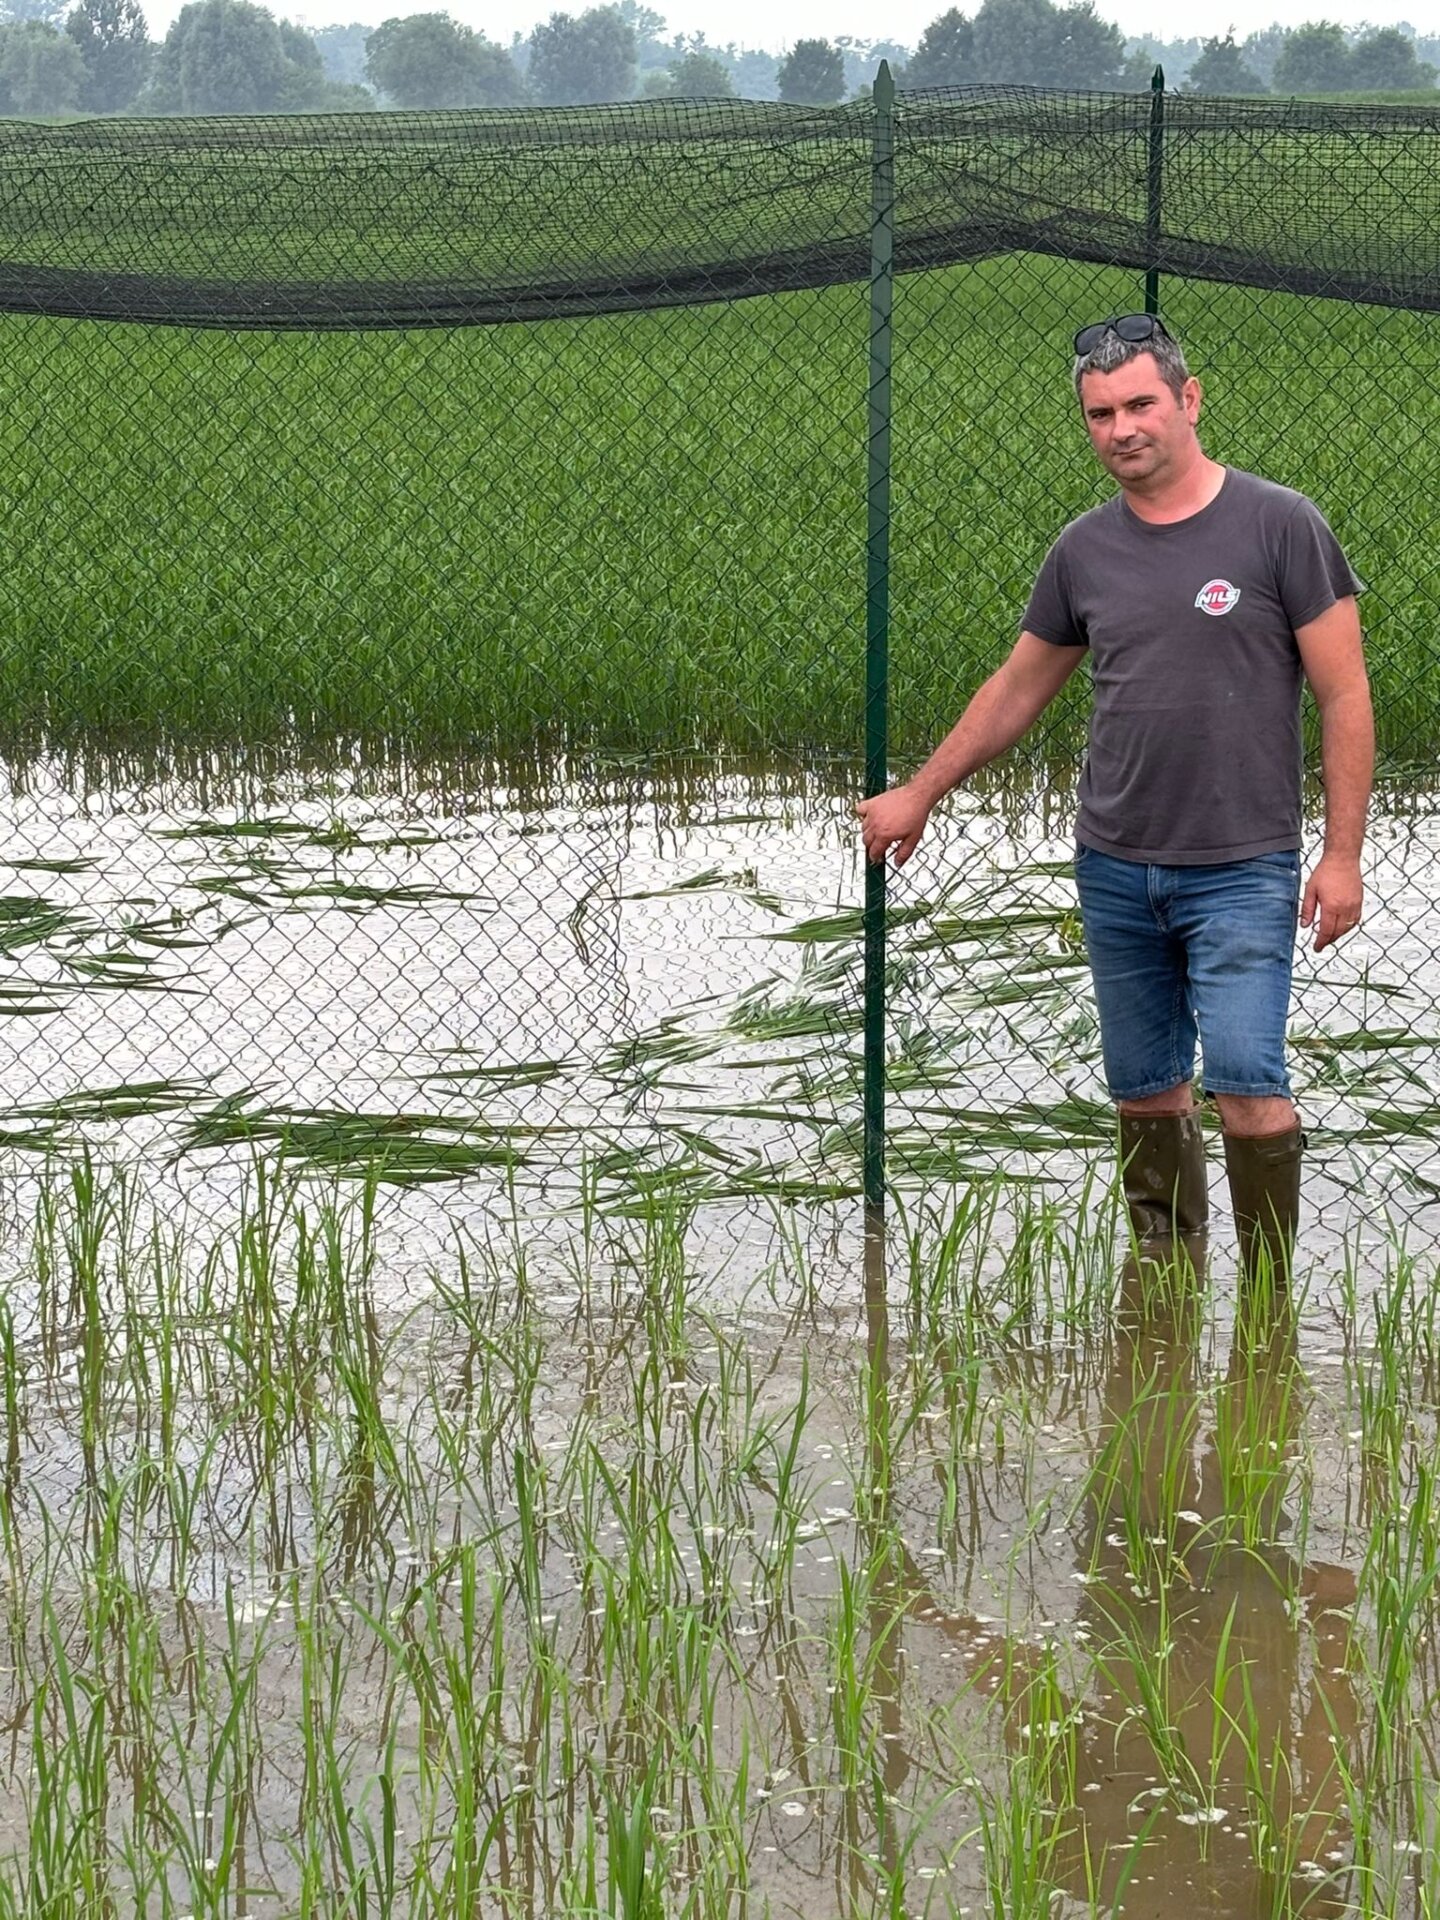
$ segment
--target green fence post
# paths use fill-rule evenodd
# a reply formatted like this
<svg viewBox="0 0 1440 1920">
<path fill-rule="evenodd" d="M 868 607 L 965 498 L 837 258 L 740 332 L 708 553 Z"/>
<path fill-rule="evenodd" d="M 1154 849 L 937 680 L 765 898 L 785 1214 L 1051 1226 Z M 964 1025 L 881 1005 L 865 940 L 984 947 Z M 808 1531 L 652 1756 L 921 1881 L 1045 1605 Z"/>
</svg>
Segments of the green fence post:
<svg viewBox="0 0 1440 1920">
<path fill-rule="evenodd" d="M 1145 313 L 1155 316 L 1159 311 L 1159 258 L 1162 212 L 1164 132 L 1164 69 L 1157 64 L 1152 75 L 1147 178 L 1147 265 L 1145 299 Z"/>
<path fill-rule="evenodd" d="M 894 167 L 895 85 L 887 62 L 881 62 L 874 84 L 868 418 L 865 740 L 865 796 L 874 796 L 886 788 L 888 752 L 888 677 L 892 323 L 895 192 Z M 864 918 L 863 1188 L 869 1245 L 876 1245 L 883 1220 L 885 1180 L 884 1098 L 885 1090 L 885 950 L 886 872 L 884 862 L 867 863 Z"/>
</svg>

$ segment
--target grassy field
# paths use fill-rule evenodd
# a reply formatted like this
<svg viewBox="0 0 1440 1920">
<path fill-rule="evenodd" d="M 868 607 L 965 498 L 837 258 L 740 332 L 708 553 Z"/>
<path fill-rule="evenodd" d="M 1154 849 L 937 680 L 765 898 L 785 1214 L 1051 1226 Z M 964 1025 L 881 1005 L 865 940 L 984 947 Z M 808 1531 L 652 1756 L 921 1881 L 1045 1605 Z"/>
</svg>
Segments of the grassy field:
<svg viewBox="0 0 1440 1920">
<path fill-rule="evenodd" d="M 232 744 L 361 737 L 522 758 L 537 751 L 815 748 L 852 754 L 860 732 L 863 619 L 865 300 L 858 287 L 701 308 L 455 332 L 305 336 L 226 335 L 10 317 L 1 321 L 12 388 L 0 435 L 11 512 L 0 602 L 0 745 L 11 755 L 89 740 Z M 1063 521 L 1102 492 L 1067 389 L 1067 339 L 1075 321 L 1139 304 L 1134 275 L 1011 256 L 902 280 L 897 310 L 894 561 L 894 717 L 898 752 L 920 752 L 1012 638 L 1032 571 Z M 1429 771 L 1439 703 L 1433 613 L 1440 457 L 1429 429 L 1440 322 L 1426 315 L 1169 281 L 1163 301 L 1210 389 L 1205 438 L 1215 455 L 1309 490 L 1328 512 L 1362 572 L 1384 747 L 1395 770 Z M 1050 732 L 1051 748 L 1073 750 L 1084 705 L 1077 689 Z"/>
<path fill-rule="evenodd" d="M 1017 1920 L 1129 1910 L 1160 1914 L 1198 1893 L 1217 1916 L 1427 1916 L 1440 1895 L 1435 1844 L 1440 1334 L 1434 1273 L 1396 1255 L 1372 1296 L 1342 1267 L 1295 1305 L 1128 1267 L 1115 1302 L 1111 1207 L 1032 1206 L 1002 1225 L 997 1189 L 973 1188 L 898 1224 L 890 1299 L 827 1298 L 797 1246 L 738 1307 L 716 1308 L 696 1285 L 684 1209 L 618 1219 L 592 1205 L 562 1257 L 533 1260 L 523 1222 L 451 1249 L 426 1300 L 402 1315 L 376 1306 L 375 1190 L 350 1199 L 258 1170 L 235 1229 L 176 1216 L 164 1196 L 82 1162 L 44 1182 L 33 1215 L 11 1222 L 0 1308 L 0 1559 L 5 1585 L 0 1695 L 10 1732 L 0 1763 L 0 1914 L 80 1920 L 100 1915 L 611 1916 L 611 1920 L 998 1914 Z"/>
</svg>

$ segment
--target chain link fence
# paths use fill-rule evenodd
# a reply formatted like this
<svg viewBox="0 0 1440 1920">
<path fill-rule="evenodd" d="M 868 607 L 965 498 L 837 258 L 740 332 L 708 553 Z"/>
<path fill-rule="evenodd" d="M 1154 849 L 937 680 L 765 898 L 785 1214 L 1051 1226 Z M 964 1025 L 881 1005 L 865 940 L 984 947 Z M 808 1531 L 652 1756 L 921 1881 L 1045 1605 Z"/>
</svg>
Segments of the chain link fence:
<svg viewBox="0 0 1440 1920">
<path fill-rule="evenodd" d="M 147 1158 L 207 1204 L 232 1189 L 256 1150 L 392 1187 L 411 1262 L 514 1203 L 538 1223 L 579 1203 L 709 1210 L 718 1244 L 762 1261 L 779 1210 L 850 1220 L 862 1184 L 866 885 L 852 822 L 866 721 L 884 704 L 893 772 L 921 758 L 1012 640 L 1033 569 L 1064 522 L 1101 495 L 1068 386 L 1068 338 L 1078 322 L 1141 306 L 1148 272 L 1207 389 L 1206 446 L 1317 498 L 1361 572 L 1383 750 L 1362 931 L 1300 971 L 1291 1043 L 1326 1232 L 1403 1227 L 1416 1245 L 1440 1239 L 1436 879 L 1433 391 L 1440 284 L 1433 111 L 1166 98 L 1158 202 L 1152 100 L 972 90 L 822 111 L 717 101 L 534 113 L 4 127 L 0 134 L 0 311 L 12 381 L 0 433 L 10 494 L 0 686 L 6 801 L 0 1132 L 13 1179 L 79 1147 Z M 871 881 L 871 1120 L 878 1114 L 877 1008 L 883 1016 L 888 1180 L 901 1187 L 998 1175 L 1072 1200 L 1110 1149 L 1095 1022 L 1067 867 L 1084 692 L 1073 685 L 1023 747 L 956 801 L 882 909 Z M 888 554 L 872 511 L 877 343 L 890 348 Z M 894 242 L 893 327 L 872 335 L 874 237 L 888 221 Z"/>
</svg>

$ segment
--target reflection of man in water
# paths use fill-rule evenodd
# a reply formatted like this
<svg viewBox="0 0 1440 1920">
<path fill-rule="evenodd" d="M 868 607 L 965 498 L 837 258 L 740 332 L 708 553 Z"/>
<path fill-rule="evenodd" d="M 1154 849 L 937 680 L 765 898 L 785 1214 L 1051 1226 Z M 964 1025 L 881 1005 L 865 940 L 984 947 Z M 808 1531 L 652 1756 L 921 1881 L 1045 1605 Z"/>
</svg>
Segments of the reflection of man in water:
<svg viewBox="0 0 1440 1920">
<path fill-rule="evenodd" d="M 1372 771 L 1373 729 L 1355 596 L 1360 585 L 1319 511 L 1302 495 L 1209 459 L 1196 436 L 1202 393 L 1173 337 L 1152 315 L 1127 315 L 1082 328 L 1075 338 L 1074 382 L 1093 448 L 1120 491 L 1064 529 L 1042 566 L 1010 657 L 976 692 L 953 731 L 910 781 L 859 806 L 868 857 L 908 860 L 937 801 L 1017 743 L 1088 654 L 1095 694 L 1077 824 L 1076 881 L 1097 999 L 1107 1083 L 1118 1108 L 1126 1195 L 1137 1236 L 1167 1238 L 1205 1226 L 1208 1187 L 1192 1087 L 1197 1036 L 1203 1048 L 1205 1090 L 1220 1108 L 1230 1192 L 1247 1268 L 1288 1263 L 1298 1218 L 1302 1137 L 1286 1070 L 1284 1044 L 1297 911 L 1301 908 L 1301 680 L 1308 680 L 1321 715 L 1326 799 L 1324 852 L 1305 885 L 1301 917 L 1320 950 L 1359 923 L 1362 899 L 1360 855 Z"/>
<path fill-rule="evenodd" d="M 1357 1715 L 1348 1672 L 1352 1577 L 1343 1567 L 1297 1561 L 1277 1540 L 1289 1524 L 1284 1508 L 1305 1393 L 1289 1305 L 1242 1299 L 1213 1431 L 1204 1442 L 1197 1474 L 1188 1444 L 1200 1422 L 1196 1373 L 1200 1318 L 1193 1291 L 1163 1277 L 1158 1287 L 1129 1269 L 1106 1392 L 1104 1468 L 1093 1478 L 1079 1546 L 1089 1580 L 1080 1612 L 1105 1667 L 1107 1700 L 1078 1736 L 1079 1806 L 1085 1849 L 1113 1891 L 1149 1800 L 1158 1762 L 1139 1668 L 1161 1688 L 1188 1778 L 1139 1859 L 1130 1915 L 1171 1912 L 1170 1900 L 1205 1887 L 1222 1911 L 1248 1912 L 1257 1892 L 1253 1821 L 1268 1821 L 1277 1878 L 1312 1879 L 1345 1844 L 1343 1778 L 1331 1738 L 1353 1735 Z M 1302 1660 L 1301 1620 L 1310 1623 L 1310 1669 Z"/>
<path fill-rule="evenodd" d="M 1240 1310 L 1214 1430 L 1194 1457 L 1201 1419 L 1196 1373 L 1200 1320 L 1194 1289 L 1148 1263 L 1127 1267 L 1104 1394 L 1102 1433 L 1076 1540 L 1083 1595 L 1075 1619 L 1097 1676 L 1080 1701 L 1058 1701 L 1038 1685 L 1039 1656 L 1032 1644 L 983 1641 L 996 1630 L 951 1614 L 946 1622 L 973 1674 L 999 1676 L 1015 1748 L 1032 1756 L 1048 1747 L 1054 1802 L 1074 1797 L 1051 1870 L 1056 1879 L 1108 1912 L 1122 1886 L 1129 1920 L 1159 1920 L 1198 1898 L 1217 1919 L 1271 1910 L 1261 1892 L 1294 1883 L 1286 1911 L 1337 1912 L 1339 1880 L 1321 1880 L 1349 1859 L 1343 1763 L 1354 1770 L 1357 1709 L 1349 1674 L 1353 1577 L 1341 1566 L 1299 1562 L 1276 1538 L 1289 1524 L 1284 1510 L 1304 1395 L 1290 1305 L 1259 1294 Z M 1078 1707 L 1073 1736 L 1049 1731 Z"/>
</svg>

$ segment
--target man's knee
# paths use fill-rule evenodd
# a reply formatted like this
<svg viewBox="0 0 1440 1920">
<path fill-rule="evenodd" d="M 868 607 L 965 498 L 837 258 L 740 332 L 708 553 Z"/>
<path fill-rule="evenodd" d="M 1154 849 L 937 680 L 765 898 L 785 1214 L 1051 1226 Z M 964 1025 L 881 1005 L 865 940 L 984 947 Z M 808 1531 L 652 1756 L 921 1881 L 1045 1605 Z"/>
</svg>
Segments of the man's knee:
<svg viewBox="0 0 1440 1920">
<path fill-rule="evenodd" d="M 1170 1089 L 1135 1100 L 1121 1100 L 1116 1103 L 1119 1111 L 1124 1114 L 1143 1115 L 1183 1114 L 1191 1110 L 1193 1105 L 1192 1082 L 1185 1081 Z"/>
<path fill-rule="evenodd" d="M 1214 1096 L 1224 1130 L 1233 1135 L 1252 1138 L 1287 1132 L 1299 1124 L 1297 1111 L 1292 1100 L 1282 1096 L 1245 1096 L 1218 1093 Z"/>
</svg>

